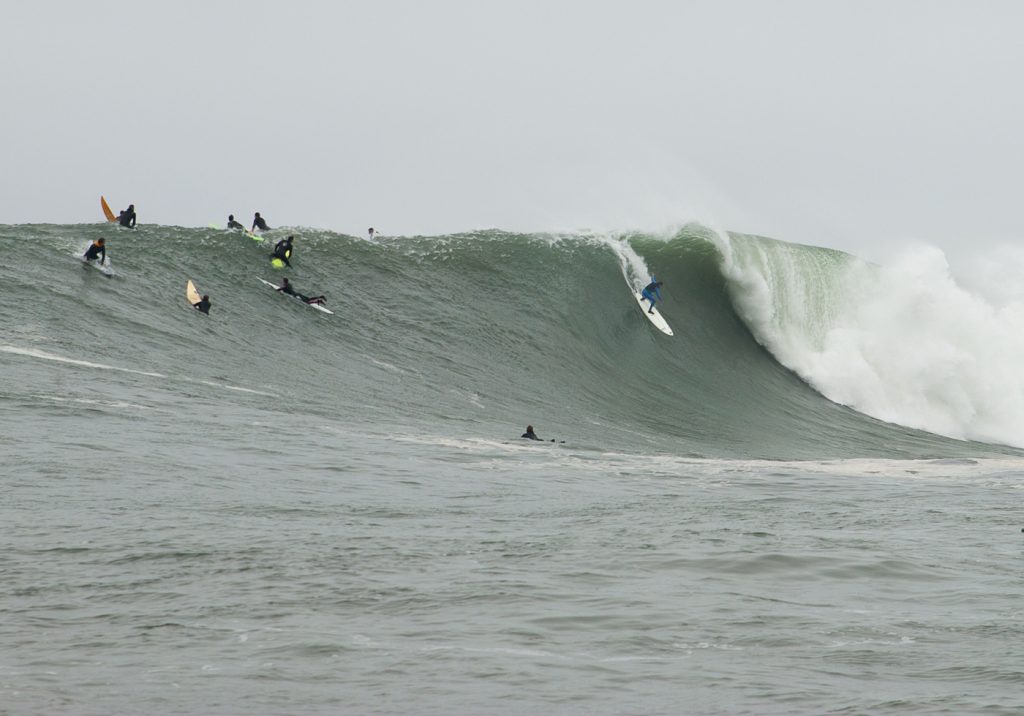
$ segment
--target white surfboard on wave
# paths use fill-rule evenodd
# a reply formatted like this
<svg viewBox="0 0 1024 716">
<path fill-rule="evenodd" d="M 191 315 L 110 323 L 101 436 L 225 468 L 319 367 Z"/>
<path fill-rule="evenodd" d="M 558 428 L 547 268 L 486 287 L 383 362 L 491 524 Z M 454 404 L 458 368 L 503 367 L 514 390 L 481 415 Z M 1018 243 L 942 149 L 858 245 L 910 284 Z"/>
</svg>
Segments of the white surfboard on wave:
<svg viewBox="0 0 1024 716">
<path fill-rule="evenodd" d="M 108 277 L 111 277 L 115 275 L 114 269 L 112 267 L 109 260 L 102 264 L 100 264 L 98 259 L 88 260 L 81 256 L 79 258 L 82 263 L 95 269 Z"/>
<path fill-rule="evenodd" d="M 305 305 L 330 315 L 333 315 L 333 312 L 322 305 L 314 303 L 307 303 L 298 297 L 287 294 L 292 298 L 301 302 Z M 280 288 L 278 285 L 257 277 L 261 282 L 277 290 Z"/>
<path fill-rule="evenodd" d="M 642 296 L 642 294 L 634 289 L 634 296 L 644 314 L 651 322 L 656 327 L 662 332 L 670 336 L 674 335 L 672 329 L 664 318 L 657 309 L 653 307 L 650 301 Z"/>
</svg>

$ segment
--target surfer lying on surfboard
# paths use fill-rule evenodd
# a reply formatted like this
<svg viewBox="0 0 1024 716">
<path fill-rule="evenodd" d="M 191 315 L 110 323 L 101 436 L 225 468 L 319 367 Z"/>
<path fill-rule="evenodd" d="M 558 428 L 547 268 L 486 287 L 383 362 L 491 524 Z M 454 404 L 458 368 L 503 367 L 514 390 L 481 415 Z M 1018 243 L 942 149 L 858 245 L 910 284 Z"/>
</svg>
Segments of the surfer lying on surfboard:
<svg viewBox="0 0 1024 716">
<path fill-rule="evenodd" d="M 227 227 L 229 229 L 240 229 L 244 230 L 244 226 L 238 222 L 234 219 L 233 215 L 229 214 L 228 218 Z"/>
<path fill-rule="evenodd" d="M 94 241 L 89 247 L 83 256 L 86 261 L 91 261 L 100 258 L 99 264 L 105 264 L 105 240 L 101 237 Z"/>
<path fill-rule="evenodd" d="M 325 296 L 308 297 L 294 290 L 294 289 L 287 278 L 282 278 L 282 285 L 275 290 L 298 298 L 308 304 L 324 305 L 326 302 Z"/>
<path fill-rule="evenodd" d="M 642 297 L 650 301 L 651 305 L 648 313 L 653 314 L 656 301 L 655 295 L 657 300 L 661 300 L 661 297 L 659 287 L 663 285 L 664 282 L 656 281 L 654 275 L 651 276 L 652 282 L 647 285 L 641 292 Z"/>
</svg>

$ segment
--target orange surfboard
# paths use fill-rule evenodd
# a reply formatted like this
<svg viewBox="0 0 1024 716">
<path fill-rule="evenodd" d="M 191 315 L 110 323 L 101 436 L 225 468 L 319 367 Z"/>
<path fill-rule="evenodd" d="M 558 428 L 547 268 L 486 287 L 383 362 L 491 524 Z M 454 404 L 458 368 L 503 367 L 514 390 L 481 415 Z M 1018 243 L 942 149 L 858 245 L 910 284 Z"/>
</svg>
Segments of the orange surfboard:
<svg viewBox="0 0 1024 716">
<path fill-rule="evenodd" d="M 111 210 L 104 197 L 101 195 L 101 207 L 104 214 L 108 222 L 112 222 L 117 221 L 117 218 Z"/>
</svg>

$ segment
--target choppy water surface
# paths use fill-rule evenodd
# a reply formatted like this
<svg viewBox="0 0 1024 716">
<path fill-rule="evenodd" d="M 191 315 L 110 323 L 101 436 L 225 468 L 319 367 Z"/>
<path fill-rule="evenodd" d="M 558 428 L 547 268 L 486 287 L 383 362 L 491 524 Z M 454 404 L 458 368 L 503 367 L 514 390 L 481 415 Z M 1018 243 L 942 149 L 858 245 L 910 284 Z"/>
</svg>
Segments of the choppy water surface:
<svg viewBox="0 0 1024 716">
<path fill-rule="evenodd" d="M 259 249 L 207 232 L 159 227 L 114 235 L 112 279 L 78 264 L 73 254 L 96 227 L 7 227 L 0 240 L 27 232 L 14 274 L 16 315 L 0 339 L 0 714 L 334 714 L 1020 713 L 1024 706 L 1020 500 L 1024 462 L 1015 448 L 959 441 L 879 420 L 829 401 L 771 357 L 732 309 L 729 288 L 691 236 L 636 254 L 690 292 L 663 310 L 679 340 L 665 342 L 618 290 L 633 259 L 595 239 L 488 236 L 398 240 L 377 246 L 330 236 L 303 236 L 294 277 L 328 295 L 334 319 L 265 291 L 254 276 L 272 276 Z M 183 301 L 184 278 L 192 278 L 215 299 L 211 317 L 198 316 Z M 529 294 L 547 274 L 574 277 L 551 294 Z M 561 444 L 518 440 L 527 422 Z M 595 306 L 581 317 L 560 302 Z"/>
</svg>

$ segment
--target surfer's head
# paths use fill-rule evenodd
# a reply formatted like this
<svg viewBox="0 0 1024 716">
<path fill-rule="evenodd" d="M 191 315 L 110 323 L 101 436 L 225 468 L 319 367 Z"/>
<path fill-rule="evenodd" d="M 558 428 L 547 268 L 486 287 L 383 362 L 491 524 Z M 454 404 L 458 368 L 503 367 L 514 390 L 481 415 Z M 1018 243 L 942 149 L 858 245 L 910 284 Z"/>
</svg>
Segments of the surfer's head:
<svg viewBox="0 0 1024 716">
<path fill-rule="evenodd" d="M 96 242 L 99 245 L 104 245 L 105 241 L 104 238 L 100 237 L 102 238 L 98 238 Z"/>
<path fill-rule="evenodd" d="M 233 221 L 234 219 L 233 214 L 229 214 L 229 221 Z"/>
<path fill-rule="evenodd" d="M 287 243 L 291 243 L 293 241 L 294 237 L 295 236 L 288 236 L 287 239 Z"/>
<path fill-rule="evenodd" d="M 533 427 L 532 425 L 528 425 L 526 429 L 526 432 L 533 432 Z"/>
<path fill-rule="evenodd" d="M 209 295 L 203 295 L 203 297 L 202 297 L 204 301 L 208 301 L 209 299 Z"/>
</svg>

